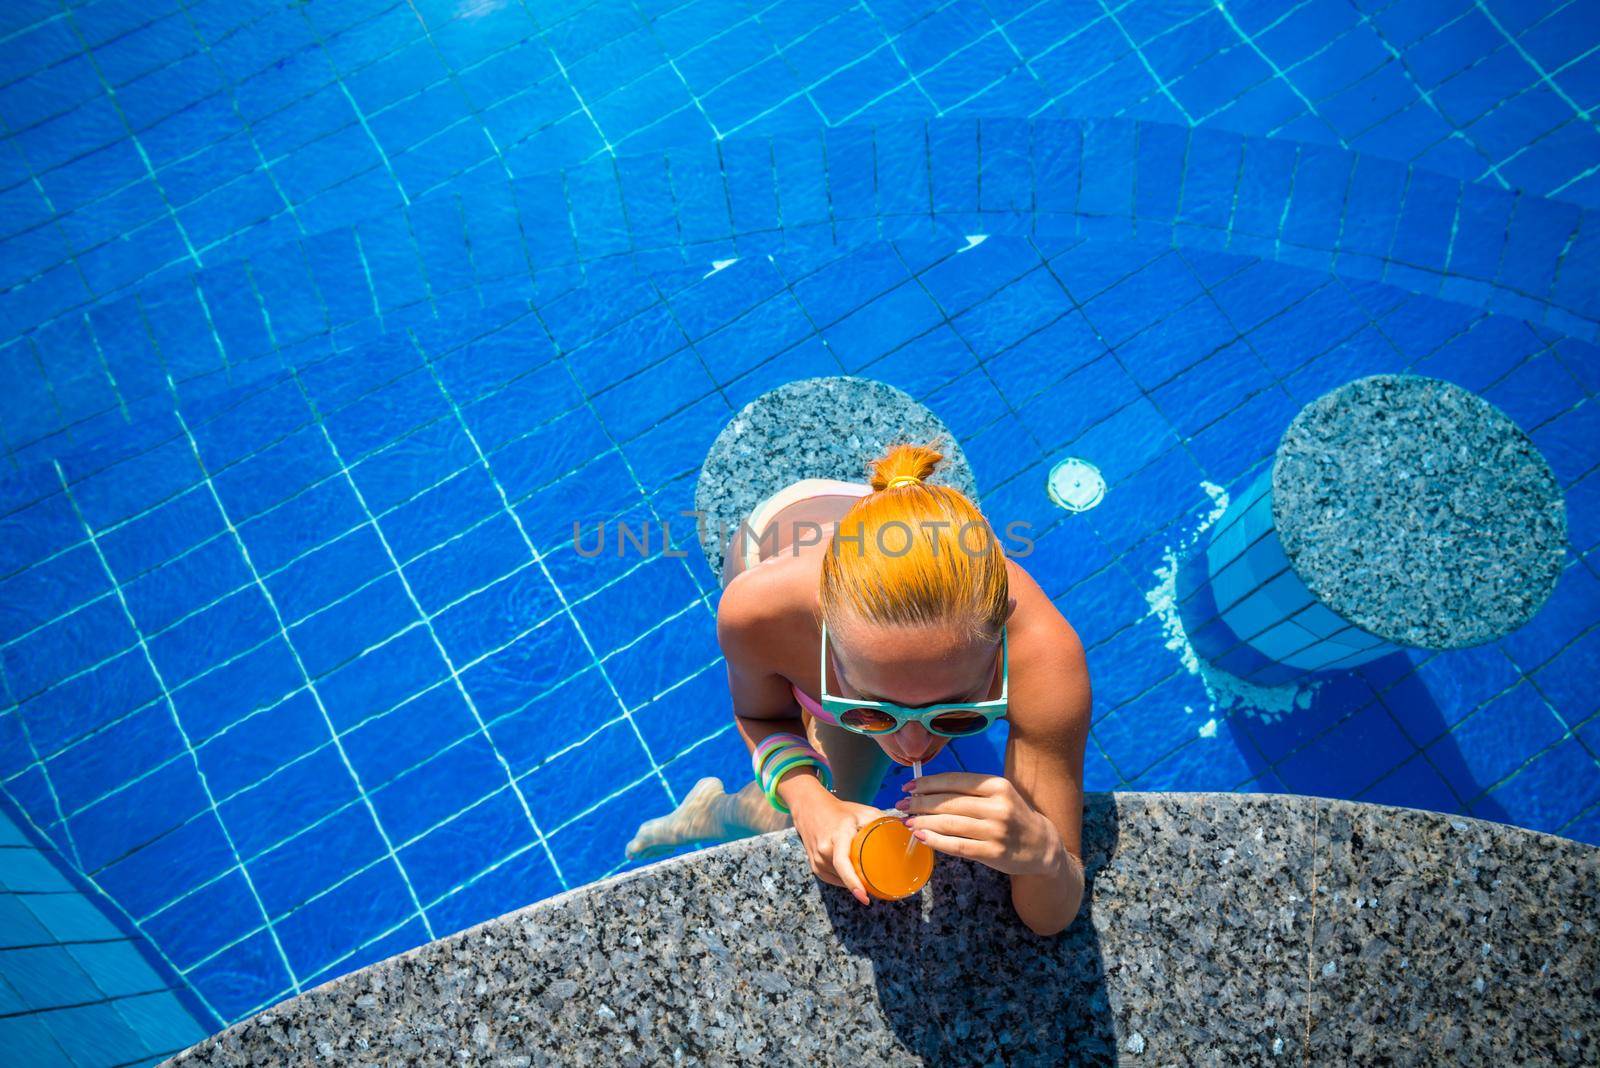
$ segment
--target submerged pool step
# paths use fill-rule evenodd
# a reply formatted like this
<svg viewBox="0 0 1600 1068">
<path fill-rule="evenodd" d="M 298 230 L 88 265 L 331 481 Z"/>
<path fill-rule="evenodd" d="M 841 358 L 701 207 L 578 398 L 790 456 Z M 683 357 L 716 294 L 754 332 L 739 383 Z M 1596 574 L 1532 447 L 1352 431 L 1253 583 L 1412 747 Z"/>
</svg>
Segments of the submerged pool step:
<svg viewBox="0 0 1600 1068">
<path fill-rule="evenodd" d="M 765 388 L 805 374 L 877 373 L 917 394 L 967 370 L 942 356 L 923 369 L 899 355 L 875 369 L 886 325 L 840 301 L 874 301 L 933 263 L 961 254 L 960 288 L 934 294 L 924 312 L 905 303 L 907 338 L 941 319 L 962 319 L 973 300 L 1004 292 L 1046 262 L 1057 277 L 1032 307 L 1007 313 L 1019 323 L 1051 321 L 1068 303 L 1089 304 L 1122 281 L 1139 285 L 1165 251 L 1159 246 L 1041 235 L 1033 240 L 997 236 L 978 245 L 948 237 L 871 244 L 875 251 L 854 260 L 833 243 L 770 257 L 732 261 L 724 267 L 635 270 L 633 259 L 613 258 L 587 265 L 583 275 L 572 269 L 455 292 L 442 300 L 396 307 L 259 356 L 163 384 L 162 391 L 76 426 L 73 440 L 50 439 L 21 457 L 26 472 L 15 483 L 53 489 L 54 477 L 34 462 L 58 457 L 80 478 L 172 438 L 174 409 L 199 421 L 277 383 L 286 371 L 316 372 L 324 366 L 353 366 L 400 349 L 439 353 L 473 352 L 479 339 L 532 312 L 538 350 L 557 352 L 580 367 L 586 389 L 610 390 L 683 348 L 692 349 L 704 369 L 705 385 L 689 394 L 687 408 L 704 421 L 695 402 L 717 390 L 734 409 Z M 1361 357 L 1363 321 L 1399 338 L 1403 367 L 1413 360 L 1478 389 L 1501 373 L 1477 366 L 1488 346 L 1504 346 L 1498 362 L 1506 368 L 1552 340 L 1503 316 L 1466 312 L 1436 299 L 1411 296 L 1406 317 L 1451 323 L 1450 329 L 1377 325 L 1404 300 L 1402 289 L 1368 283 L 1327 283 L 1326 276 L 1229 254 L 1188 250 L 1168 263 L 1188 262 L 1166 298 L 1190 301 L 1200 289 L 1243 289 L 1228 280 L 1252 270 L 1275 294 L 1311 302 L 1325 318 L 1330 343 L 1345 339 Z M 1001 384 L 1006 403 L 1021 411 L 1043 385 L 1079 366 L 1071 349 L 1053 353 L 1039 339 L 1017 347 L 1019 332 L 1010 329 L 971 335 L 977 365 L 994 357 L 1013 368 Z M 674 321 L 672 312 L 642 312 L 630 326 L 639 347 L 617 354 L 592 344 L 583 324 L 621 322 L 639 310 L 668 306 L 675 295 L 692 290 L 696 302 L 726 302 L 728 313 Z M 1217 345 L 1265 323 L 1269 299 L 1232 306 L 1233 325 L 1220 324 L 1208 298 L 1181 344 Z M 1339 382 L 1300 370 L 1327 348 L 1296 350 L 1295 338 L 1274 336 L 1266 355 L 1275 368 L 1330 388 Z M 1143 387 L 1160 388 L 1169 373 L 1200 354 L 1166 353 L 1139 374 Z M 674 380 L 645 376 L 626 387 L 671 394 L 667 418 L 688 418 Z M 1103 326 L 1110 345 L 1126 352 L 1176 343 L 1131 336 L 1122 321 Z M 1565 340 L 1562 359 L 1583 375 L 1591 374 L 1600 353 L 1583 343 Z M 868 264 L 841 296 L 825 292 L 844 275 L 829 264 Z M 1353 374 L 1394 367 L 1375 355 L 1348 363 Z M 1440 341 L 1449 341 L 1462 357 L 1433 353 Z M 795 341 L 810 334 L 827 342 L 818 346 Z M 1155 301 L 1152 315 L 1165 316 L 1165 304 Z M 1405 336 L 1415 332 L 1423 343 L 1418 349 Z"/>
<path fill-rule="evenodd" d="M 44 16 L 25 9 L 8 22 L 9 76 L 21 85 L 5 113 L 13 151 L 0 336 L 182 265 L 222 260 L 402 207 L 478 171 L 527 176 L 590 158 L 700 145 L 750 132 L 782 133 L 931 115 L 1122 117 L 1354 148 L 1459 178 L 1594 203 L 1596 134 L 1581 107 L 1595 30 L 1570 4 L 1513 13 L 1307 4 L 1292 8 L 1167 4 L 1113 18 L 1099 5 L 1006 4 L 1003 10 L 902 3 L 879 10 L 833 0 L 783 10 L 715 0 L 679 10 L 623 5 L 600 19 L 570 8 L 447 6 L 416 11 L 380 4 L 279 7 L 245 3 L 204 17 L 120 8 Z"/>
<path fill-rule="evenodd" d="M 1593 322 L 1600 307 L 1580 268 L 1595 252 L 1597 224 L 1578 206 L 1458 180 L 1338 148 L 1146 121 L 944 118 L 726 140 L 637 156 L 604 157 L 558 171 L 512 179 L 489 169 L 474 170 L 402 208 L 194 272 L 194 278 L 238 278 L 239 265 L 260 256 L 281 272 L 292 248 L 347 232 L 351 248 L 334 246 L 290 274 L 325 284 L 327 270 L 359 265 L 343 282 L 379 267 L 367 287 L 323 296 L 335 320 L 368 303 L 386 309 L 500 278 L 629 253 L 651 267 L 772 251 L 790 241 L 841 241 L 943 232 L 1063 232 L 1222 249 L 1371 278 L 1462 297 L 1480 305 L 1493 292 L 1507 309 L 1538 321 L 1547 305 Z M 1574 253 L 1579 264 L 1561 281 L 1554 268 Z"/>
<path fill-rule="evenodd" d="M 60 447 L 49 439 L 78 424 L 126 419 L 119 409 L 166 390 L 166 378 L 239 377 L 299 346 L 340 345 L 342 335 L 369 336 L 389 325 L 435 317 L 440 306 L 478 306 L 569 290 L 601 263 L 621 260 L 620 271 L 653 271 L 761 254 L 890 238 L 1001 233 L 1093 237 L 1246 254 L 1405 288 L 1512 314 L 1586 340 L 1595 337 L 1600 301 L 1591 281 L 1600 266 L 1600 221 L 1576 206 L 1463 182 L 1336 149 L 1144 122 L 946 119 L 766 138 L 731 138 L 718 145 L 593 162 L 553 174 L 509 181 L 478 172 L 406 209 L 203 270 L 40 327 L 0 348 L 0 363 L 15 385 L 0 402 L 0 421 L 10 453 L 49 455 Z"/>
</svg>

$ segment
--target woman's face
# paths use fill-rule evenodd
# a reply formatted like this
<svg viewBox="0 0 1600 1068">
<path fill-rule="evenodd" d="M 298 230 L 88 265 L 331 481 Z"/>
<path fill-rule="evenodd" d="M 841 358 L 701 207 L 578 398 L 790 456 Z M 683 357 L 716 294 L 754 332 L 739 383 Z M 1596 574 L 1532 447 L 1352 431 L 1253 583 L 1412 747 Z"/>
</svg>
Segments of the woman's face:
<svg viewBox="0 0 1600 1068">
<path fill-rule="evenodd" d="M 829 643 L 838 695 L 873 700 L 885 700 L 910 707 L 987 698 L 996 675 L 999 641 L 977 639 L 956 627 L 890 627 L 847 620 L 837 630 L 830 622 Z M 951 739 L 931 733 L 919 724 L 909 723 L 894 733 L 874 738 L 891 758 L 904 765 L 930 760 Z"/>
</svg>

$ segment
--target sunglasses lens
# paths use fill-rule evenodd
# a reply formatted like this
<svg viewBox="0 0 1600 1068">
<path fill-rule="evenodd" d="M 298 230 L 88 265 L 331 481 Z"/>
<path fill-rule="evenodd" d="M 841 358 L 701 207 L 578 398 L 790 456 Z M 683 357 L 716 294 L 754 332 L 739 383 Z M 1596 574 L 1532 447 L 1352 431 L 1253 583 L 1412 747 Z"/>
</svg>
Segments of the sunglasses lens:
<svg viewBox="0 0 1600 1068">
<path fill-rule="evenodd" d="M 942 714 L 933 718 L 929 723 L 930 728 L 945 735 L 958 736 L 974 734 L 983 730 L 987 724 L 987 718 L 980 713 L 956 711 Z"/>
<path fill-rule="evenodd" d="M 840 717 L 841 725 L 863 733 L 874 734 L 888 733 L 896 728 L 896 720 L 884 711 L 859 707 L 847 710 Z"/>
</svg>

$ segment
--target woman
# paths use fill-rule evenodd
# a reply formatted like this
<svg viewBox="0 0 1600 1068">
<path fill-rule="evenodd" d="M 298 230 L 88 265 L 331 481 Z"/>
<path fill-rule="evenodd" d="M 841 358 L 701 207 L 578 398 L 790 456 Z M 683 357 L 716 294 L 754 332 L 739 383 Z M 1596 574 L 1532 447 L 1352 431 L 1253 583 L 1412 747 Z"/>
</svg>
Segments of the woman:
<svg viewBox="0 0 1600 1068">
<path fill-rule="evenodd" d="M 777 770 L 777 781 L 726 794 L 717 778 L 702 779 L 673 814 L 645 823 L 628 849 L 632 857 L 656 855 L 686 842 L 732 838 L 782 829 L 793 824 L 820 879 L 849 889 L 864 906 L 871 901 L 849 859 L 855 830 L 884 814 L 870 805 L 892 760 L 906 766 L 930 760 L 955 736 L 977 733 L 1003 714 L 1010 722 L 1003 776 L 949 772 L 906 783 L 907 797 L 897 804 L 916 836 L 937 851 L 974 860 L 1010 875 L 1014 909 L 1030 930 L 1046 936 L 1072 923 L 1084 892 L 1080 850 L 1082 767 L 1090 714 L 1090 690 L 1083 652 L 1075 632 L 1021 565 L 1006 558 L 989 524 L 961 491 L 924 482 L 943 457 L 931 446 L 898 445 L 872 464 L 870 485 L 804 479 L 763 502 L 728 548 L 717 621 L 738 729 L 753 753 L 780 752 L 763 771 Z"/>
</svg>

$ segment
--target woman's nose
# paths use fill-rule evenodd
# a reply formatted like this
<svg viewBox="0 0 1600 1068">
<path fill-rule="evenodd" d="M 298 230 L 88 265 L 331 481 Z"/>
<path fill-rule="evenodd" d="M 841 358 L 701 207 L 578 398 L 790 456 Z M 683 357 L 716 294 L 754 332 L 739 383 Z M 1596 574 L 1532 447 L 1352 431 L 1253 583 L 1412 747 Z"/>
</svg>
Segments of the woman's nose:
<svg viewBox="0 0 1600 1068">
<path fill-rule="evenodd" d="M 899 732 L 902 752 L 907 758 L 912 759 L 929 755 L 934 737 L 925 727 L 917 723 L 907 723 Z"/>
</svg>

